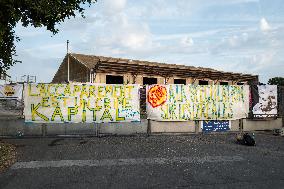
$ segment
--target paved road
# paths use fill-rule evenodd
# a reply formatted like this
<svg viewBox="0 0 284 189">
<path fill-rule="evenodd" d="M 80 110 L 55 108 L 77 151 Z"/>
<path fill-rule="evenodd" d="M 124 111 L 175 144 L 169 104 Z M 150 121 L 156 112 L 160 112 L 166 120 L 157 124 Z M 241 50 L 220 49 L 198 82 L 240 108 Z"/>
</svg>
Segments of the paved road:
<svg viewBox="0 0 284 189">
<path fill-rule="evenodd" d="M 35 188 L 35 189 L 44 188 L 125 188 L 272 188 L 284 188 L 284 138 L 271 135 L 257 133 L 257 146 L 251 147 L 234 144 L 234 134 L 202 135 L 178 136 L 156 136 L 116 137 L 61 139 L 50 138 L 36 139 L 8 139 L 4 140 L 17 145 L 18 161 L 5 173 L 0 174 L 0 189 Z"/>
</svg>

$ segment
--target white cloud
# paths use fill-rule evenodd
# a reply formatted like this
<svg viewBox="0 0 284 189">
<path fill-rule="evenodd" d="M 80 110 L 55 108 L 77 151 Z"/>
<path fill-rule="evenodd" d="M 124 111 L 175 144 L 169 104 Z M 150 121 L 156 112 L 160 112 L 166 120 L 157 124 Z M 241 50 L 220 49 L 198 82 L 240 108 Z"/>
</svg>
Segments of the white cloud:
<svg viewBox="0 0 284 189">
<path fill-rule="evenodd" d="M 257 8 L 258 0 L 186 0 L 173 1 L 167 0 L 138 1 L 132 0 L 104 0 L 96 3 L 85 11 L 86 19 L 79 18 L 71 19 L 59 25 L 60 32 L 52 38 L 50 31 L 27 29 L 18 28 L 18 32 L 22 37 L 20 53 L 19 59 L 23 59 L 23 65 L 16 67 L 17 71 L 13 68 L 14 73 L 31 70 L 31 73 L 39 73 L 43 66 L 46 71 L 53 60 L 53 66 L 47 74 L 38 77 L 46 77 L 49 82 L 64 57 L 66 50 L 65 43 L 68 38 L 71 42 L 70 47 L 72 52 L 147 60 L 162 62 L 187 64 L 197 66 L 217 68 L 228 71 L 253 73 L 266 75 L 275 73 L 284 75 L 282 71 L 271 66 L 279 67 L 283 66 L 284 43 L 283 22 L 276 23 L 271 15 L 265 14 L 269 20 L 269 24 L 266 18 L 259 19 Z M 61 59 L 56 60 L 59 56 Z"/>
<path fill-rule="evenodd" d="M 193 39 L 191 37 L 187 36 L 183 37 L 182 37 L 180 41 L 181 45 L 185 47 L 188 47 L 193 45 L 194 43 Z"/>
<path fill-rule="evenodd" d="M 128 0 L 105 0 L 101 3 L 103 3 L 103 9 L 104 13 L 106 13 L 108 15 L 114 15 L 122 12 L 125 8 L 127 1 Z"/>
<path fill-rule="evenodd" d="M 261 31 L 266 32 L 272 29 L 271 28 L 271 27 L 265 18 L 261 18 L 260 23 L 260 27 Z"/>
</svg>

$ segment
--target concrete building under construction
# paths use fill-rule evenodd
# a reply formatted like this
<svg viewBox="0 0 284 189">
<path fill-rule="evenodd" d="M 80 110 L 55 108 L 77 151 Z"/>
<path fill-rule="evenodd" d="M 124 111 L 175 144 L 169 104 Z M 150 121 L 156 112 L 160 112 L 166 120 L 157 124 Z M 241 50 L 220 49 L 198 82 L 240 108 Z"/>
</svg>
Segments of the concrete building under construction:
<svg viewBox="0 0 284 189">
<path fill-rule="evenodd" d="M 245 74 L 219 71 L 214 69 L 181 65 L 161 63 L 137 60 L 89 55 L 68 53 L 65 57 L 54 77 L 52 83 L 61 83 L 68 82 L 68 61 L 69 63 L 69 82 L 87 82 L 94 83 L 117 84 L 139 84 L 143 85 L 150 84 L 198 84 L 202 85 L 215 84 L 225 85 L 248 84 L 258 84 L 258 75 Z"/>
</svg>

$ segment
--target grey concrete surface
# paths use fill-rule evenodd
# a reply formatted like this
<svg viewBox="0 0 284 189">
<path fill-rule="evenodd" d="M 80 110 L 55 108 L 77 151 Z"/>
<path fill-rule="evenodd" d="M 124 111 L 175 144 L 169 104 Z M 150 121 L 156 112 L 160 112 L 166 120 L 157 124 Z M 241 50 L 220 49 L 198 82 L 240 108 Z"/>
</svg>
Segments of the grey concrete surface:
<svg viewBox="0 0 284 189">
<path fill-rule="evenodd" d="M 268 120 L 255 120 L 243 119 L 243 130 L 246 131 L 263 130 L 270 130 L 279 129 L 283 127 L 284 127 L 284 125 L 282 125 L 282 118 L 276 118 L 278 119 Z"/>
<path fill-rule="evenodd" d="M 175 122 L 163 121 L 165 122 L 160 121 L 156 121 L 150 120 L 151 130 L 152 133 L 194 133 L 195 131 L 195 122 L 193 121 L 183 121 Z"/>
<path fill-rule="evenodd" d="M 148 120 L 143 119 L 139 122 L 134 122 L 112 123 L 50 123 L 46 124 L 40 123 L 25 123 L 23 119 L 11 119 L 7 120 L 0 120 L 0 136 L 17 136 L 20 131 L 25 136 L 44 136 L 67 135 L 88 135 L 97 136 L 98 132 L 102 135 L 111 135 L 109 134 L 118 135 L 129 135 L 136 134 L 147 133 L 147 126 Z"/>
<path fill-rule="evenodd" d="M 111 123 L 102 123 L 98 124 L 99 126 L 99 133 L 102 134 L 108 134 L 125 135 L 129 135 L 143 133 L 147 133 L 147 130 L 148 120 L 142 118 L 140 122 L 129 122 Z"/>
<path fill-rule="evenodd" d="M 35 162 L 42 167 L 35 167 L 31 166 L 27 168 L 19 167 L 15 169 L 10 168 L 5 172 L 0 174 L 0 189 L 51 188 L 129 188 L 226 188 L 283 188 L 284 180 L 284 137 L 273 136 L 271 132 L 265 133 L 256 132 L 256 146 L 252 147 L 235 144 L 235 135 L 228 133 L 223 135 L 215 134 L 207 134 L 180 136 L 142 136 L 128 137 L 122 136 L 118 137 L 84 138 L 67 138 L 7 139 L 3 140 L 17 146 L 17 162 L 21 165 L 36 165 L 30 162 Z"/>
<path fill-rule="evenodd" d="M 0 136 L 17 136 L 20 132 L 25 136 L 45 136 L 68 135 L 88 135 L 97 136 L 98 134 L 103 135 L 129 135 L 146 133 L 150 134 L 165 133 L 189 133 L 202 132 L 201 127 L 201 121 L 193 122 L 195 121 L 177 122 L 168 122 L 150 121 L 143 119 L 139 122 L 132 122 L 110 123 L 50 123 L 46 124 L 38 123 L 25 123 L 23 119 L 0 119 Z M 283 127 L 282 126 L 282 117 L 275 120 L 258 121 L 243 119 L 243 127 L 244 131 L 265 130 L 271 130 Z M 239 131 L 239 120 L 233 120 L 231 126 L 231 131 Z"/>
</svg>

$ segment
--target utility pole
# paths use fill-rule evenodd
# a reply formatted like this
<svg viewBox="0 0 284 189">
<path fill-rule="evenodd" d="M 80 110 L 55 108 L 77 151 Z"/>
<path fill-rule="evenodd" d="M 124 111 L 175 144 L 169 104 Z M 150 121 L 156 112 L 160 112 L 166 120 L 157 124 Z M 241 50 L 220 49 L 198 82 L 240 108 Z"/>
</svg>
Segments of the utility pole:
<svg viewBox="0 0 284 189">
<path fill-rule="evenodd" d="M 67 78 L 68 82 L 69 84 L 70 78 L 70 69 L 69 56 L 69 40 L 67 40 L 67 57 L 68 71 L 68 80 Z"/>
</svg>

